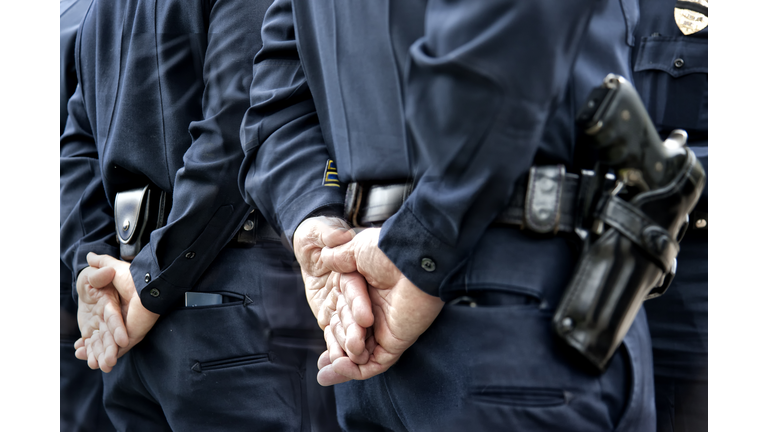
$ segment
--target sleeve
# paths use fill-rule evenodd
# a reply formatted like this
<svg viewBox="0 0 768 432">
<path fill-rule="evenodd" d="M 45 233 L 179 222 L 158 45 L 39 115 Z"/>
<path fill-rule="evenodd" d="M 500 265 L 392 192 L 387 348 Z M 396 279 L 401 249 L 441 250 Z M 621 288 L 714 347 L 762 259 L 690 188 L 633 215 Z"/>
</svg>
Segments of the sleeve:
<svg viewBox="0 0 768 432">
<path fill-rule="evenodd" d="M 429 0 L 425 19 L 425 35 L 411 46 L 409 71 L 406 78 L 405 117 L 414 142 L 415 162 L 423 174 L 401 210 L 383 225 L 379 246 L 410 281 L 429 294 L 438 295 L 440 285 L 452 270 L 464 261 L 487 228 L 511 198 L 515 181 L 531 166 L 548 114 L 563 92 L 597 0 L 577 0 L 565 2 L 553 0 L 487 0 L 481 1 Z"/>
<path fill-rule="evenodd" d="M 102 181 L 97 150 L 84 104 L 81 87 L 78 85 L 68 103 L 68 116 L 65 128 L 60 140 L 60 259 L 71 271 L 73 292 L 76 297 L 75 283 L 80 270 L 88 266 L 84 256 L 90 251 L 100 254 L 118 255 L 119 250 L 115 238 L 113 211 L 108 203 Z"/>
<path fill-rule="evenodd" d="M 176 173 L 173 191 L 173 202 L 167 225 L 151 233 L 151 240 L 133 260 L 130 269 L 143 306 L 153 312 L 161 314 L 173 307 L 194 284 L 240 227 L 248 214 L 249 208 L 240 195 L 237 178 L 243 155 L 238 136 L 239 127 L 248 104 L 248 86 L 251 76 L 251 60 L 261 44 L 258 22 L 262 21 L 266 2 L 247 0 L 217 0 L 210 7 L 207 45 L 203 68 L 202 120 L 191 123 L 189 129 L 192 142 L 184 157 L 184 166 Z"/>
<path fill-rule="evenodd" d="M 250 90 L 250 106 L 243 120 L 240 137 L 245 155 L 239 178 L 242 195 L 248 203 L 259 208 L 272 225 L 290 241 L 298 225 L 309 216 L 316 214 L 343 216 L 344 189 L 340 185 L 324 186 L 323 177 L 326 165 L 331 158 L 322 135 L 317 113 L 299 57 L 290 0 L 277 0 L 267 11 L 262 29 L 263 47 L 254 59 L 253 80 Z"/>
</svg>

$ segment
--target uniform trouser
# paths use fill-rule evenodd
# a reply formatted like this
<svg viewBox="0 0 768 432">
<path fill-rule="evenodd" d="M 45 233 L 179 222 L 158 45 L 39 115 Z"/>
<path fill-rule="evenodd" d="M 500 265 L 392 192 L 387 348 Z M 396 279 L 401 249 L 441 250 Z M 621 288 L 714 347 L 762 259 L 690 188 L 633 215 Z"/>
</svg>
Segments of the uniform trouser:
<svg viewBox="0 0 768 432">
<path fill-rule="evenodd" d="M 656 299 L 650 300 L 646 304 L 653 345 L 657 418 L 657 431 L 664 432 L 706 431 L 708 427 L 708 283 L 708 245 L 706 232 L 690 231 L 683 239 L 678 257 L 678 272 L 666 294 Z"/>
<path fill-rule="evenodd" d="M 108 432 L 114 430 L 105 411 L 102 401 L 102 372 L 89 369 L 85 361 L 80 360 L 75 357 L 74 344 L 79 335 L 76 319 L 76 306 L 72 297 L 71 284 L 66 276 L 67 281 L 62 281 L 60 294 L 61 298 L 60 321 L 61 336 L 60 343 L 60 428 L 61 432 Z"/>
<path fill-rule="evenodd" d="M 321 388 L 316 382 L 317 358 L 324 348 L 322 335 L 306 303 L 300 279 L 292 266 L 291 255 L 278 243 L 269 242 L 252 248 L 225 248 L 198 283 L 194 291 L 223 293 L 229 301 L 219 305 L 178 308 L 162 316 L 144 339 L 119 360 L 113 371 L 105 375 L 104 398 L 107 411 L 118 431 L 201 431 L 205 430 L 248 431 L 326 431 L 339 430 L 334 415 L 334 398 L 331 388 Z"/>
<path fill-rule="evenodd" d="M 603 374 L 592 371 L 555 337 L 551 324 L 552 314 L 572 269 L 575 258 L 562 239 L 537 239 L 519 231 L 499 228 L 486 235 L 465 267 L 453 275 L 440 291 L 444 300 L 467 298 L 446 305 L 434 323 L 388 372 L 366 381 L 353 381 L 336 386 L 337 408 L 342 429 L 353 431 L 474 431 L 653 431 L 655 427 L 650 341 L 645 314 L 642 309 L 620 348 Z"/>
</svg>

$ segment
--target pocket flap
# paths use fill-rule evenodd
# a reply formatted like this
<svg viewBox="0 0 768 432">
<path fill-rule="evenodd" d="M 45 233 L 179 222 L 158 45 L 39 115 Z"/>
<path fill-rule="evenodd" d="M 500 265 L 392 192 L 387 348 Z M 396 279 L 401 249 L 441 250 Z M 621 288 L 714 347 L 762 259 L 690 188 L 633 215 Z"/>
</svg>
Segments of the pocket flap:
<svg viewBox="0 0 768 432">
<path fill-rule="evenodd" d="M 129 244 L 133 242 L 135 233 L 142 231 L 136 229 L 142 219 L 146 221 L 146 217 L 142 218 L 140 212 L 142 208 L 147 209 L 148 207 L 143 205 L 144 200 L 148 197 L 149 186 L 144 187 L 117 193 L 115 200 L 115 224 L 118 240 L 124 244 Z"/>
<path fill-rule="evenodd" d="M 643 38 L 641 44 L 637 60 L 634 67 L 635 72 L 650 70 L 658 70 L 666 72 L 674 77 L 678 77 L 692 73 L 708 73 L 708 43 L 706 39 L 693 38 L 684 36 L 678 37 L 665 37 L 657 36 Z"/>
</svg>

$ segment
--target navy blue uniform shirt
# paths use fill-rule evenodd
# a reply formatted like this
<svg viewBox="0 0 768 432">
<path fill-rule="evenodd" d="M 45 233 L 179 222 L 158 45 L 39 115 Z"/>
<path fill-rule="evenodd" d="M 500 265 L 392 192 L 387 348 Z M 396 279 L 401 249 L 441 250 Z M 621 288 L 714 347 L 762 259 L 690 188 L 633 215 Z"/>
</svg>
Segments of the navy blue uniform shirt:
<svg viewBox="0 0 768 432">
<path fill-rule="evenodd" d="M 338 206 L 344 201 L 344 187 L 324 186 L 323 175 L 328 159 L 335 161 L 340 182 L 417 180 L 417 184 L 402 208 L 383 225 L 379 246 L 411 282 L 434 296 L 448 276 L 466 258 L 511 197 L 515 182 L 534 164 L 572 164 L 574 140 L 573 117 L 590 90 L 610 71 L 630 78 L 629 50 L 638 13 L 636 1 L 579 0 L 575 1 L 432 1 L 322 2 L 306 0 L 277 0 L 266 14 L 263 30 L 264 47 L 255 59 L 251 106 L 242 123 L 241 138 L 246 156 L 239 178 L 246 200 L 257 207 L 290 238 L 300 222 L 319 208 Z M 591 26 L 592 33 L 585 32 L 593 14 L 604 19 L 603 26 Z M 423 269 L 420 262 L 427 256 L 437 264 L 433 272 Z"/>
<path fill-rule="evenodd" d="M 708 164 L 708 27 L 693 34 L 685 35 L 676 24 L 674 17 L 675 0 L 641 0 L 641 19 L 635 32 L 638 43 L 633 51 L 634 77 L 637 89 L 663 138 L 673 129 L 680 128 L 689 133 L 688 144 L 707 170 Z M 708 371 L 708 245 L 707 230 L 697 231 L 690 228 L 682 240 L 679 254 L 677 276 L 664 296 L 645 302 L 653 344 L 655 376 L 701 380 L 706 382 Z M 689 223 L 696 224 L 697 212 L 706 213 L 708 208 L 708 190 L 706 186 Z M 682 407 L 683 401 L 677 400 L 678 409 Z"/>
<path fill-rule="evenodd" d="M 77 34 L 81 21 L 91 2 L 90 0 L 61 0 L 60 5 L 60 134 L 64 131 L 67 119 L 67 104 L 69 99 L 76 90 L 77 80 L 74 58 L 74 48 Z M 93 177 L 92 171 L 98 169 L 98 165 L 90 161 L 88 157 L 79 158 L 74 153 L 78 150 L 73 146 L 60 146 L 61 163 L 60 170 L 62 174 L 60 185 L 60 226 L 64 223 L 74 206 Z M 60 277 L 61 295 L 71 297 L 72 283 L 72 273 L 62 259 L 60 265 Z M 76 307 L 71 300 L 66 303 L 66 307 L 71 310 L 72 321 L 65 326 L 62 314 L 62 335 L 65 327 L 69 329 L 65 332 L 69 337 L 79 334 L 74 318 Z M 84 153 L 87 154 L 87 148 Z"/>
<path fill-rule="evenodd" d="M 90 251 L 118 256 L 112 208 L 116 193 L 151 183 L 172 194 L 172 209 L 166 226 L 151 233 L 151 241 L 134 259 L 130 268 L 144 307 L 159 314 L 180 301 L 243 222 L 250 209 L 238 192 L 237 174 L 243 155 L 237 132 L 248 103 L 248 87 L 252 78 L 251 60 L 261 46 L 259 27 L 268 2 L 240 0 L 204 0 L 196 3 L 173 0 L 94 1 L 84 20 L 75 47 L 79 85 L 68 106 L 70 116 L 62 138 L 62 167 L 72 158 L 90 159 L 91 180 L 61 228 L 62 260 L 73 270 L 73 280 L 86 265 L 85 255 Z"/>
</svg>

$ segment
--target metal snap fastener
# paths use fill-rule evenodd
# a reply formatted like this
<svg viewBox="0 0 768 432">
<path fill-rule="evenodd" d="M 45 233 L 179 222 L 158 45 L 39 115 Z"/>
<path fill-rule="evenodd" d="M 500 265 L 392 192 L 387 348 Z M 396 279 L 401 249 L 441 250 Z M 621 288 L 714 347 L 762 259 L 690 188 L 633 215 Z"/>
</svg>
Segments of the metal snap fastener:
<svg viewBox="0 0 768 432">
<path fill-rule="evenodd" d="M 695 222 L 695 226 L 698 228 L 703 228 L 707 226 L 707 220 L 705 219 L 699 219 Z"/>
<path fill-rule="evenodd" d="M 555 181 L 549 178 L 542 178 L 539 182 L 539 186 L 542 191 L 548 192 L 554 190 L 557 185 L 556 185 Z"/>
<path fill-rule="evenodd" d="M 540 221 L 544 221 L 548 219 L 552 215 L 552 211 L 546 208 L 542 208 L 535 211 L 536 216 Z"/>
<path fill-rule="evenodd" d="M 150 295 L 153 297 L 158 297 L 160 295 L 160 291 L 158 289 L 154 288 L 152 290 L 151 288 Z"/>
<path fill-rule="evenodd" d="M 674 65 L 676 68 L 680 68 L 683 67 L 684 63 L 684 60 L 680 58 L 679 58 L 674 61 Z"/>
<path fill-rule="evenodd" d="M 432 272 L 436 270 L 436 266 L 435 262 L 431 259 L 426 257 L 421 260 L 421 266 L 424 270 L 428 272 Z"/>
<path fill-rule="evenodd" d="M 126 219 L 123 223 L 122 227 L 123 231 L 127 231 L 129 229 L 130 225 L 130 220 Z"/>
<path fill-rule="evenodd" d="M 255 226 L 254 221 L 251 220 L 247 220 L 244 225 L 243 228 L 245 231 L 249 231 L 253 230 L 254 226 Z"/>
<path fill-rule="evenodd" d="M 562 319 L 560 325 L 561 323 L 562 330 L 567 331 L 572 331 L 573 329 L 573 321 L 570 317 L 566 317 Z"/>
<path fill-rule="evenodd" d="M 188 259 L 191 259 L 195 257 L 195 253 L 193 252 L 189 252 L 184 256 Z"/>
<path fill-rule="evenodd" d="M 621 118 L 625 121 L 629 121 L 631 117 L 631 114 L 629 110 L 623 110 L 621 113 Z"/>
<path fill-rule="evenodd" d="M 151 278 L 150 274 L 148 273 L 146 273 L 144 279 L 144 280 L 146 283 L 150 282 Z"/>
</svg>

